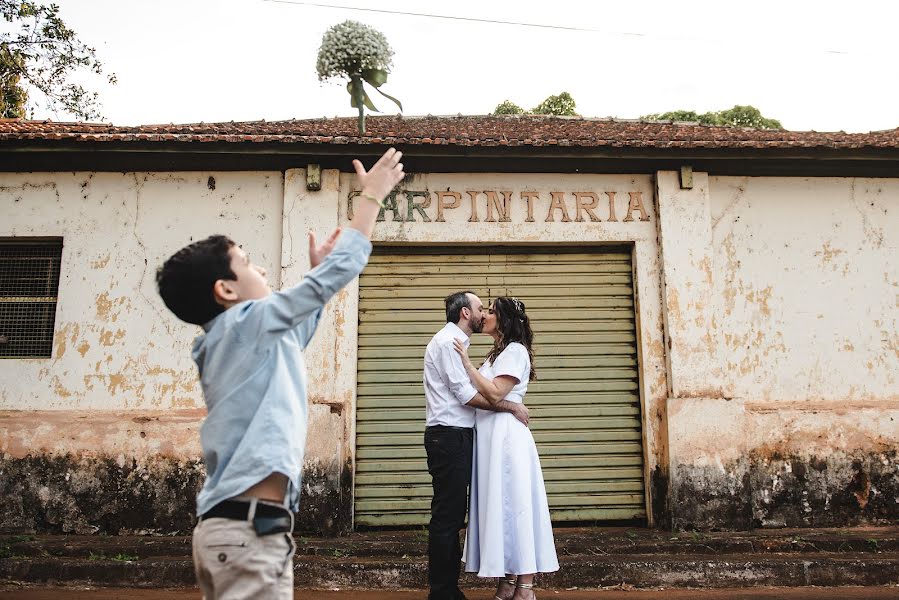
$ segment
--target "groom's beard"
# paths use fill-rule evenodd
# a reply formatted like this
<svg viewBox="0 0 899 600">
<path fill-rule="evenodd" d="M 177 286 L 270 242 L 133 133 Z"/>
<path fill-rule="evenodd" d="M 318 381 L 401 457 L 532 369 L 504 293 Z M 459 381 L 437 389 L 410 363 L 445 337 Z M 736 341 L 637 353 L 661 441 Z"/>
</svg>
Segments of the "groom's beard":
<svg viewBox="0 0 899 600">
<path fill-rule="evenodd" d="M 485 319 L 483 318 L 478 321 L 471 321 L 471 328 L 473 333 L 482 333 L 483 326 Z"/>
</svg>

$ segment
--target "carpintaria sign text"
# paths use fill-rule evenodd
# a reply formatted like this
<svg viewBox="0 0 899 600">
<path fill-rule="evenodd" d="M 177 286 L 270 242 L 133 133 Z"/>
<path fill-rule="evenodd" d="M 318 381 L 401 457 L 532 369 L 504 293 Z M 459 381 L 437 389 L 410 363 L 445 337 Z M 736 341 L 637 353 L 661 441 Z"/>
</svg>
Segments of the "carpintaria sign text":
<svg viewBox="0 0 899 600">
<path fill-rule="evenodd" d="M 471 223 L 538 222 L 619 222 L 649 221 L 650 217 L 641 191 L 541 191 L 472 190 L 456 191 L 447 189 L 438 191 L 420 190 L 395 190 L 385 200 L 377 221 L 437 223 L 445 222 L 448 216 L 462 214 Z M 353 216 L 353 206 L 360 192 L 352 190 L 347 197 L 347 215 L 350 220 Z"/>
</svg>

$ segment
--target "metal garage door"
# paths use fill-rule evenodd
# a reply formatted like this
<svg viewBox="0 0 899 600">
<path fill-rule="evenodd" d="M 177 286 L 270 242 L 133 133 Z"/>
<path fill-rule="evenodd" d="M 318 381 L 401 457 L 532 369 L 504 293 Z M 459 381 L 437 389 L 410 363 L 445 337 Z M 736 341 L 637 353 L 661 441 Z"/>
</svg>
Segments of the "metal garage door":
<svg viewBox="0 0 899 600">
<path fill-rule="evenodd" d="M 423 352 L 432 335 L 445 324 L 443 297 L 464 288 L 477 292 L 485 304 L 500 295 L 518 296 L 526 305 L 535 333 L 537 381 L 530 384 L 525 401 L 531 412 L 531 428 L 538 446 L 554 522 L 645 518 L 641 432 L 631 255 L 629 249 L 586 253 L 559 249 L 537 252 L 510 248 L 472 249 L 456 252 L 446 248 L 430 249 L 389 248 L 376 251 L 360 279 L 358 382 L 355 494 L 354 512 L 356 525 L 416 525 L 429 523 L 431 490 L 423 445 L 425 407 L 422 379 Z M 493 340 L 484 335 L 474 335 L 470 354 L 476 363 L 484 357 Z"/>
</svg>

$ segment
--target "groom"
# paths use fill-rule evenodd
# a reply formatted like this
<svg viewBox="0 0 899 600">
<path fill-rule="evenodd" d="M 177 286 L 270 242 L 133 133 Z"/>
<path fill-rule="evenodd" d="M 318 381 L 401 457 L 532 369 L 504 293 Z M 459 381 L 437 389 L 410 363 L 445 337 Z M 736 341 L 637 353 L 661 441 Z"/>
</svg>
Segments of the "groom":
<svg viewBox="0 0 899 600">
<path fill-rule="evenodd" d="M 472 459 L 476 408 L 511 413 L 526 425 L 528 421 L 528 410 L 523 404 L 504 401 L 491 405 L 473 386 L 453 345 L 453 339 L 461 339 L 467 348 L 472 334 L 481 332 L 486 312 L 480 299 L 472 291 L 459 291 L 445 298 L 446 324 L 432 339 L 426 349 L 424 363 L 424 384 L 426 399 L 426 426 L 424 438 L 429 473 L 432 477 L 433 493 L 428 543 L 430 600 L 457 600 L 466 598 L 458 586 L 461 564 L 459 531 L 464 526 L 472 471 Z"/>
</svg>

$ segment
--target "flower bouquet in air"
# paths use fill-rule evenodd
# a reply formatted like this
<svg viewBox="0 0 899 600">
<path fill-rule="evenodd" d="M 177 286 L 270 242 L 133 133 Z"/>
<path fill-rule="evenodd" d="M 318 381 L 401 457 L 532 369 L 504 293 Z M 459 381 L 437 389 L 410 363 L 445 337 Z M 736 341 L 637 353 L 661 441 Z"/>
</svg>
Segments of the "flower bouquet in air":
<svg viewBox="0 0 899 600">
<path fill-rule="evenodd" d="M 379 112 L 372 102 L 365 88 L 365 82 L 397 105 L 402 112 L 401 102 L 379 89 L 386 81 L 392 62 L 393 52 L 384 35 L 371 27 L 355 21 L 348 20 L 328 29 L 323 36 L 317 59 L 317 71 L 319 80 L 324 81 L 337 77 L 345 77 L 349 79 L 347 89 L 351 97 L 351 106 L 359 111 L 358 123 L 360 136 L 365 133 L 365 117 L 364 108 Z"/>
</svg>

